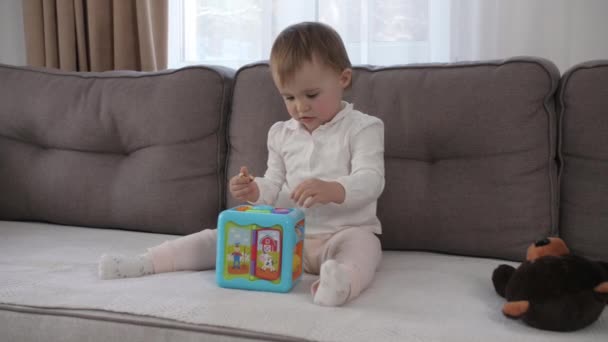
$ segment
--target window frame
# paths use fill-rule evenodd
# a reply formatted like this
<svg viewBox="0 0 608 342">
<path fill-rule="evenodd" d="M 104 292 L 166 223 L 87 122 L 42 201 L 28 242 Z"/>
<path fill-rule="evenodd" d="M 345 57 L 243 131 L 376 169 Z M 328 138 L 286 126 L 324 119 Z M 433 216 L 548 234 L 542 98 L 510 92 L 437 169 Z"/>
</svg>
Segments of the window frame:
<svg viewBox="0 0 608 342">
<path fill-rule="evenodd" d="M 350 56 L 354 64 L 370 64 L 381 65 L 370 58 L 370 47 L 384 50 L 378 54 L 386 56 L 396 56 L 389 64 L 400 64 L 449 61 L 450 52 L 450 0 L 428 0 L 428 14 L 429 26 L 428 39 L 424 41 L 398 42 L 370 42 L 369 21 L 373 8 L 373 0 L 361 0 L 362 9 L 360 34 L 361 38 L 360 43 L 347 43 L 347 50 L 352 53 L 358 49 L 358 54 Z M 221 65 L 233 68 L 237 67 L 228 60 L 199 60 L 187 58 L 187 35 L 186 25 L 195 25 L 196 16 L 187 18 L 185 10 L 190 11 L 196 0 L 170 0 L 168 11 L 168 67 L 173 69 L 193 65 Z M 273 40 L 280 30 L 291 23 L 306 20 L 319 20 L 319 0 L 303 1 L 294 2 L 281 0 L 262 0 L 262 18 L 271 18 L 263 23 L 263 33 L 260 39 L 262 46 L 262 51 L 269 51 Z M 273 8 L 277 9 L 277 13 L 273 13 Z M 299 7 L 294 11 L 294 5 Z M 246 63 L 257 62 L 253 60 Z M 268 59 L 263 57 L 258 60 Z"/>
</svg>

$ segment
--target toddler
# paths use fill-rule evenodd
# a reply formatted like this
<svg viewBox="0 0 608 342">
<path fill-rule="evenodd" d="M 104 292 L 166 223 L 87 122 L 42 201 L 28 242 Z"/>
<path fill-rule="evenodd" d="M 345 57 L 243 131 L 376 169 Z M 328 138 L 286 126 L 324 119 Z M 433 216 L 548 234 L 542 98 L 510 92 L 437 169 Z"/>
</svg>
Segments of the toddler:
<svg viewBox="0 0 608 342">
<path fill-rule="evenodd" d="M 381 246 L 377 234 L 381 234 L 381 226 L 376 214 L 377 200 L 384 187 L 384 128 L 381 120 L 355 110 L 353 105 L 342 100 L 343 92 L 351 84 L 352 70 L 343 42 L 335 30 L 324 24 L 312 22 L 304 22 L 289 27 L 280 33 L 272 47 L 270 64 L 273 80 L 283 99 L 291 120 L 276 123 L 269 129 L 267 170 L 263 177 L 252 177 L 246 167 L 241 167 L 240 173 L 229 180 L 230 194 L 237 199 L 254 204 L 265 204 L 281 207 L 301 207 L 306 214 L 306 233 L 304 245 L 303 265 L 306 272 L 321 275 L 311 288 L 314 303 L 327 306 L 341 305 L 358 296 L 372 281 L 381 257 Z M 101 278 L 131 277 L 170 271 L 212 269 L 215 265 L 217 235 L 215 229 L 207 229 L 200 232 L 173 240 L 151 248 L 145 254 L 134 257 L 103 255 L 98 270 Z"/>
</svg>

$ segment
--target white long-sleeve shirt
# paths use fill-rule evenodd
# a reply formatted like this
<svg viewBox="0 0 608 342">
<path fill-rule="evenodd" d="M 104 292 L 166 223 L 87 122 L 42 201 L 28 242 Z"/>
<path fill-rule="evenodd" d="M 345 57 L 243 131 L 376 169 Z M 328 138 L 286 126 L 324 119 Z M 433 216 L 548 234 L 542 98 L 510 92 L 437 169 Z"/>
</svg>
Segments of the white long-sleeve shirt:
<svg viewBox="0 0 608 342">
<path fill-rule="evenodd" d="M 260 196 L 256 204 L 261 203 L 278 207 L 295 207 L 296 203 L 290 199 L 290 194 L 303 181 L 313 178 L 341 183 L 345 190 L 345 201 L 341 204 L 315 205 L 309 209 L 302 208 L 306 215 L 306 234 L 332 233 L 346 228 L 357 227 L 369 230 L 377 234 L 381 234 L 381 225 L 376 215 L 377 200 L 384 188 L 384 126 L 381 120 L 353 109 L 353 104 L 343 102 L 343 109 L 329 122 L 317 128 L 311 134 L 300 123 L 293 119 L 275 123 L 268 132 L 268 167 L 264 177 L 254 178 L 260 190 Z"/>
</svg>

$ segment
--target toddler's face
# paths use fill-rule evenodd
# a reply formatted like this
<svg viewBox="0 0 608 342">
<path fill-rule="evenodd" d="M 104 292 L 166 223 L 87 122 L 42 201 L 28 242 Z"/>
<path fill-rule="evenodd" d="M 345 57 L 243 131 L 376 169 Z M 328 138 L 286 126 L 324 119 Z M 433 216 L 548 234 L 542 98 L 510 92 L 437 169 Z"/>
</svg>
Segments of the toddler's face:
<svg viewBox="0 0 608 342">
<path fill-rule="evenodd" d="M 352 69 L 345 69 L 341 74 L 333 69 L 313 60 L 313 62 L 307 62 L 298 69 L 292 79 L 284 84 L 278 84 L 276 76 L 274 79 L 277 87 L 283 98 L 288 111 L 292 118 L 300 122 L 311 133 L 320 126 L 332 120 L 337 113 L 341 110 L 341 102 L 344 89 L 350 84 Z"/>
</svg>

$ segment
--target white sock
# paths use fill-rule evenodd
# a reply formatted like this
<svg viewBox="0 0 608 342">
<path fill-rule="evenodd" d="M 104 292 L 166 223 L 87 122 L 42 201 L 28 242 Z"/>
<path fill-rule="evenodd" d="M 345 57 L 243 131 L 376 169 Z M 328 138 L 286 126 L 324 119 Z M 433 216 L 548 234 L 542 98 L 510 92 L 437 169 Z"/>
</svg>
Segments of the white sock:
<svg viewBox="0 0 608 342">
<path fill-rule="evenodd" d="M 98 272 L 100 279 L 111 279 L 120 278 L 139 277 L 145 275 L 154 274 L 154 269 L 151 257 L 147 254 L 144 254 L 136 256 L 112 255 L 103 254 L 99 261 Z"/>
<path fill-rule="evenodd" d="M 347 268 L 343 265 L 334 260 L 327 260 L 321 265 L 320 274 L 320 280 L 319 285 L 313 299 L 314 303 L 323 306 L 338 306 L 346 303 L 350 294 L 351 275 Z"/>
</svg>

